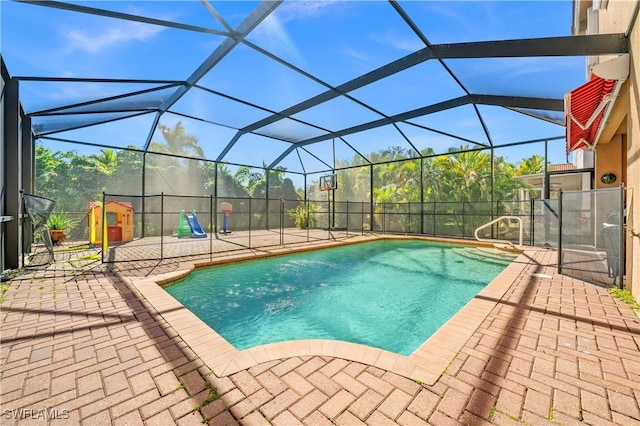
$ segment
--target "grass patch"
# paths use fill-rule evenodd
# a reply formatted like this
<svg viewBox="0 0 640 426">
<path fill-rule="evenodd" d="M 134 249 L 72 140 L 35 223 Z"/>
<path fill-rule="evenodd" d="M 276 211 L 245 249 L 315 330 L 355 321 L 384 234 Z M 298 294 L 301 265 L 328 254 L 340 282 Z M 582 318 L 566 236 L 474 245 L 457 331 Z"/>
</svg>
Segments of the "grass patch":
<svg viewBox="0 0 640 426">
<path fill-rule="evenodd" d="M 219 399 L 221 395 L 217 393 L 217 389 L 212 386 L 208 381 L 206 385 L 209 391 L 209 395 L 205 399 L 203 402 L 193 409 L 193 411 L 200 410 L 212 402 Z"/>
<path fill-rule="evenodd" d="M 213 388 L 212 386 L 208 386 L 209 388 L 209 396 L 205 399 L 201 405 L 204 407 L 205 406 L 214 401 L 219 399 L 222 396 L 217 393 L 217 389 Z"/>
<path fill-rule="evenodd" d="M 640 310 L 640 305 L 636 302 L 631 294 L 628 290 L 616 288 L 610 288 L 608 291 L 611 295 L 628 304 L 636 312 Z"/>
<path fill-rule="evenodd" d="M 7 281 L 9 281 L 19 276 L 20 272 L 18 269 L 13 269 L 9 270 L 5 270 L 3 275 L 2 273 L 2 282 Z"/>
<path fill-rule="evenodd" d="M 5 299 L 5 295 L 9 288 L 9 285 L 5 284 L 0 284 L 0 304 L 3 303 L 4 299 Z"/>
<path fill-rule="evenodd" d="M 503 411 L 498 410 L 496 406 L 492 406 L 490 409 L 489 416 L 489 421 L 498 420 L 500 419 L 496 419 L 497 414 L 498 415 L 506 416 L 507 417 L 513 421 L 519 424 L 529 425 L 529 423 L 523 422 L 515 415 L 507 413 Z M 553 415 L 553 408 L 551 408 L 550 411 L 549 416 L 552 417 Z"/>
<path fill-rule="evenodd" d="M 443 375 L 447 375 L 450 367 L 456 360 L 458 355 L 458 352 L 451 360 L 447 366 L 444 369 L 442 373 Z"/>
</svg>

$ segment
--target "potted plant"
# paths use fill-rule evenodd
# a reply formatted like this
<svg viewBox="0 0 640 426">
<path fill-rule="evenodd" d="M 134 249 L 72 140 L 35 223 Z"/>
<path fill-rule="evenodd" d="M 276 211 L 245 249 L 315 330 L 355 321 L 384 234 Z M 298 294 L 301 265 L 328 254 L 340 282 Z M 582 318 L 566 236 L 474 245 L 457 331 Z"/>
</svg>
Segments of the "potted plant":
<svg viewBox="0 0 640 426">
<path fill-rule="evenodd" d="M 51 238 L 53 244 L 58 244 L 63 242 L 66 238 L 66 230 L 71 228 L 75 225 L 75 221 L 67 216 L 65 212 L 57 212 L 50 215 L 48 219 L 47 224 Z"/>
</svg>

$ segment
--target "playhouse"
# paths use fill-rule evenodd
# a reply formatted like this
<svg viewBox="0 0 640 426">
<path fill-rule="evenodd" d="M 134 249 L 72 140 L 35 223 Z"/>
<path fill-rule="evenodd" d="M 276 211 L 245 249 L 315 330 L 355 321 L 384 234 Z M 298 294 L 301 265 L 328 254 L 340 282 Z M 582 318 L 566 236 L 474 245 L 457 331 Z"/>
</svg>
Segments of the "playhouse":
<svg viewBox="0 0 640 426">
<path fill-rule="evenodd" d="M 105 203 L 106 209 L 106 217 L 107 221 L 106 226 L 107 237 L 109 242 L 132 241 L 134 236 L 133 217 L 134 210 L 131 203 L 125 202 L 109 201 Z M 98 244 L 102 242 L 103 229 L 104 229 L 102 221 L 103 217 L 102 202 L 93 202 L 89 204 L 88 214 L 89 234 L 91 244 Z"/>
</svg>

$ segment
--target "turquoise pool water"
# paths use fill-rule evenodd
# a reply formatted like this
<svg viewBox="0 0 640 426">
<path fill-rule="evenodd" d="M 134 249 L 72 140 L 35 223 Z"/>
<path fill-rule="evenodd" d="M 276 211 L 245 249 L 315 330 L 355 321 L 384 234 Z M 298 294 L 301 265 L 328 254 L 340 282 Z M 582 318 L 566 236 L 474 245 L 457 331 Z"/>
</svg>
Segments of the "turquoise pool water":
<svg viewBox="0 0 640 426">
<path fill-rule="evenodd" d="M 415 240 L 384 240 L 320 250 L 197 270 L 181 281 L 164 289 L 237 348 L 241 350 L 266 343 L 302 339 L 334 339 L 369 345 L 408 356 L 506 267 L 516 257 L 491 250 Z"/>
</svg>

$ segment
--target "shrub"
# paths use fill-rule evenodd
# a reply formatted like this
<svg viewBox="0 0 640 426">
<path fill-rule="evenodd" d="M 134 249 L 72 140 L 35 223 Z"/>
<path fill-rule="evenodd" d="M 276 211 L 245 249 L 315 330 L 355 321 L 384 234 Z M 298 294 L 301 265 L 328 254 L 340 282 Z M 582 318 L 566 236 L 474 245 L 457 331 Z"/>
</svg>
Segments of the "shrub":
<svg viewBox="0 0 640 426">
<path fill-rule="evenodd" d="M 65 230 L 75 227 L 76 221 L 67 216 L 64 212 L 59 212 L 57 213 L 53 213 L 48 217 L 47 225 L 50 230 Z"/>
<path fill-rule="evenodd" d="M 317 225 L 316 215 L 315 214 L 319 212 L 318 208 L 313 204 L 299 204 L 296 208 L 288 211 L 289 217 L 295 221 L 295 226 L 301 229 L 312 228 Z"/>
</svg>

